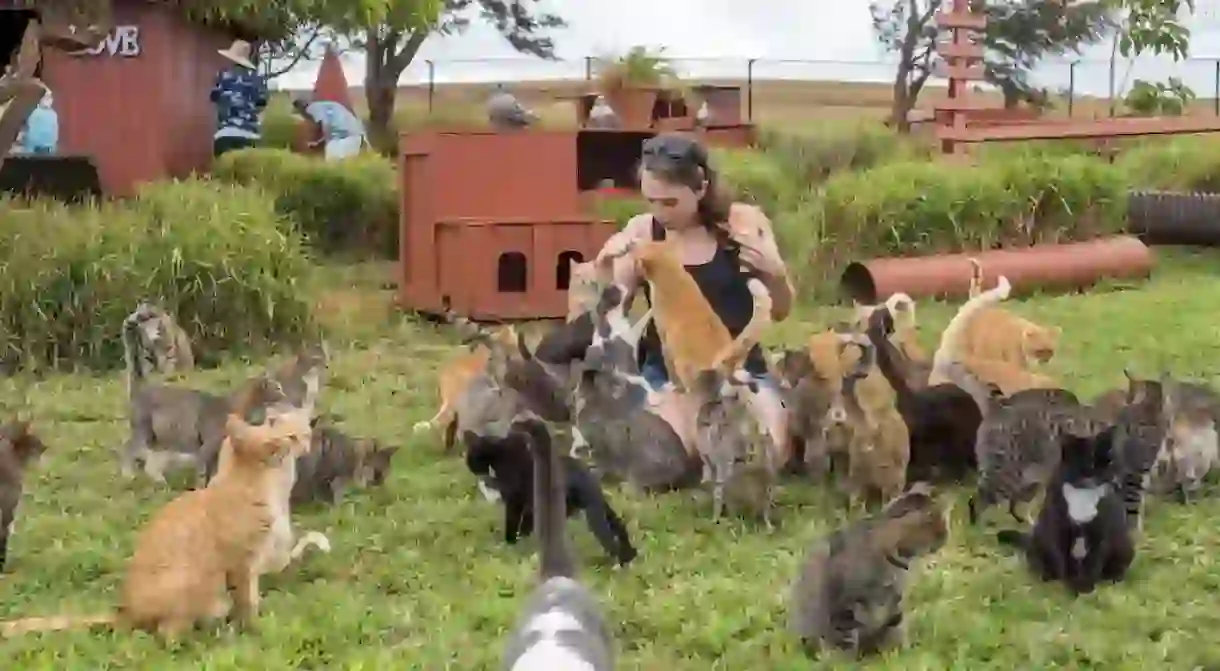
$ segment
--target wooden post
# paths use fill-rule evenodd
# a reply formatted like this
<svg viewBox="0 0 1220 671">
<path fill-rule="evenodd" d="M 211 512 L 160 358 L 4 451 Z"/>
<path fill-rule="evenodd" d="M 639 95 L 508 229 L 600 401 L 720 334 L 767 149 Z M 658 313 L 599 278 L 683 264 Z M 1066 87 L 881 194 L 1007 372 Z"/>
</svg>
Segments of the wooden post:
<svg viewBox="0 0 1220 671">
<path fill-rule="evenodd" d="M 985 106 L 969 93 L 970 82 L 984 80 L 983 54 L 985 49 L 974 38 L 976 33 L 981 33 L 986 27 L 986 16 L 971 11 L 968 0 L 953 0 L 950 11 L 937 13 L 936 21 L 938 28 L 950 30 L 952 37 L 948 42 L 937 42 L 937 52 L 944 62 L 938 64 L 940 73 L 948 79 L 948 96 L 934 106 L 938 131 L 946 128 L 964 132 L 967 127 L 970 110 L 979 109 Z M 951 139 L 941 139 L 942 152 L 947 155 L 965 154 L 966 146 Z"/>
</svg>

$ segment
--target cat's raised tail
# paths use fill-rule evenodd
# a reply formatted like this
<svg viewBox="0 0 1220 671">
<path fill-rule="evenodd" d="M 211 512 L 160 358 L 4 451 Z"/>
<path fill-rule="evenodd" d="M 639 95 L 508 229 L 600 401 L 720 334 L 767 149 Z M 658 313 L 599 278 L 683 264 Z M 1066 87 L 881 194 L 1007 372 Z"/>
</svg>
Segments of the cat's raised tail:
<svg viewBox="0 0 1220 671">
<path fill-rule="evenodd" d="M 118 613 L 110 613 L 79 616 L 69 615 L 61 615 L 45 617 L 32 617 L 0 622 L 0 638 L 9 638 L 29 633 L 98 628 L 104 626 L 109 627 L 114 625 L 118 620 Z"/>
<path fill-rule="evenodd" d="M 949 380 L 948 364 L 959 359 L 960 353 L 960 341 L 975 316 L 983 310 L 1007 299 L 1011 292 L 1011 285 L 1005 276 L 999 276 L 996 287 L 981 293 L 967 301 L 958 311 L 942 333 L 940 344 L 934 355 L 932 370 L 929 376 L 929 385 L 941 384 Z"/>
</svg>

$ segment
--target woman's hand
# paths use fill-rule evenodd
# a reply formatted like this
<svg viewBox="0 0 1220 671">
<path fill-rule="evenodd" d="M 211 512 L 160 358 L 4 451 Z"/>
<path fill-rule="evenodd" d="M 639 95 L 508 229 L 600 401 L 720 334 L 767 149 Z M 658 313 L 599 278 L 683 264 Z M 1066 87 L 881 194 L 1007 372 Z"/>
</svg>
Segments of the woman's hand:
<svg viewBox="0 0 1220 671">
<path fill-rule="evenodd" d="M 786 275 L 786 267 L 773 238 L 759 230 L 753 233 L 734 232 L 733 237 L 740 247 L 740 257 L 741 262 L 755 272 L 767 278 L 779 278 Z"/>
<path fill-rule="evenodd" d="M 603 247 L 596 258 L 596 264 L 599 266 L 606 266 L 612 263 L 616 260 L 630 253 L 634 247 L 635 241 L 632 237 L 622 234 L 618 234 L 611 237 Z"/>
</svg>

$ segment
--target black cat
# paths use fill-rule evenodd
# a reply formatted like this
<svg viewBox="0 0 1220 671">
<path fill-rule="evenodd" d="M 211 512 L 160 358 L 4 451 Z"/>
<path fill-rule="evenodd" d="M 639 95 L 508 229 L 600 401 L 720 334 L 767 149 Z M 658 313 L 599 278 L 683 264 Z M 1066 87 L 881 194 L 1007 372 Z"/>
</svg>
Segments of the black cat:
<svg viewBox="0 0 1220 671">
<path fill-rule="evenodd" d="M 1103 580 L 1117 582 L 1122 580 L 1134 558 L 1134 545 L 1128 525 L 1113 458 L 1115 429 L 1111 427 L 1098 434 L 1084 437 L 1068 434 L 1061 438 L 1062 455 L 1055 475 L 1047 489 L 1042 508 L 1031 533 L 1006 530 L 998 533 L 999 542 L 1022 547 L 1032 571 L 1047 581 L 1061 581 L 1076 594 L 1090 593 Z"/>
<path fill-rule="evenodd" d="M 465 432 L 463 440 L 467 447 L 466 461 L 468 469 L 499 494 L 505 510 L 505 542 L 514 545 L 520 536 L 530 536 L 534 525 L 534 458 L 526 435 L 514 430 L 503 438 L 477 436 L 472 432 Z M 566 515 L 570 516 L 577 511 L 583 510 L 590 528 L 608 554 L 622 565 L 630 563 L 637 555 L 637 550 L 632 546 L 626 526 L 607 501 L 598 481 L 579 460 L 563 454 L 558 461 L 563 467 L 566 493 Z"/>
</svg>

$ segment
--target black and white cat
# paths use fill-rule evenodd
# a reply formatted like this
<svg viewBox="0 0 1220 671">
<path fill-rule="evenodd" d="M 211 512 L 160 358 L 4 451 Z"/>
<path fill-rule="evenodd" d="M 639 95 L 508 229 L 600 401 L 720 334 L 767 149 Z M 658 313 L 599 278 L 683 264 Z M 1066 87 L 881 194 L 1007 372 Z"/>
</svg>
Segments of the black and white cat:
<svg viewBox="0 0 1220 671">
<path fill-rule="evenodd" d="M 999 542 L 1023 548 L 1031 570 L 1045 581 L 1061 581 L 1076 594 L 1091 593 L 1100 581 L 1122 581 L 1134 557 L 1134 545 L 1127 521 L 1113 457 L 1115 429 L 1111 427 L 1091 436 L 1063 435 L 1060 441 L 1062 455 L 1032 532 L 1000 531 L 998 537 Z"/>
</svg>

